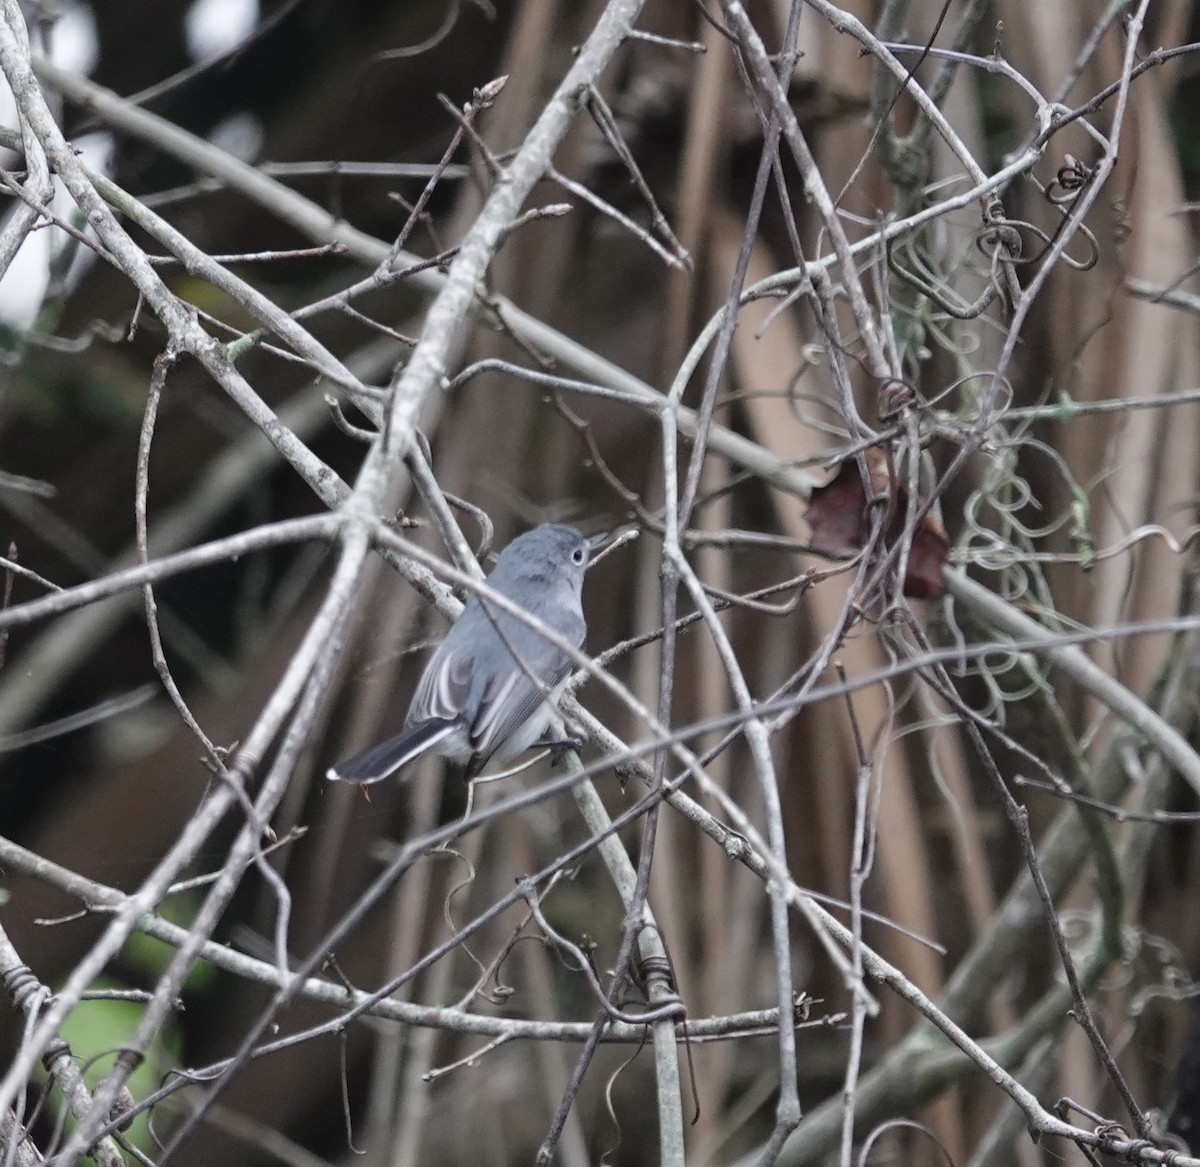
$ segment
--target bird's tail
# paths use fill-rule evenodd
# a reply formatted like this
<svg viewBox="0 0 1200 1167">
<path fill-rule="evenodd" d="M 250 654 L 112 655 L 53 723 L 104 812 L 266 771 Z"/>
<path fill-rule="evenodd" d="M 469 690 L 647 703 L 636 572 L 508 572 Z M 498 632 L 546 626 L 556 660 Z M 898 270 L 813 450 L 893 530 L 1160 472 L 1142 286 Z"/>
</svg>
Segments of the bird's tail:
<svg viewBox="0 0 1200 1167">
<path fill-rule="evenodd" d="M 460 722 L 452 719 L 431 718 L 407 728 L 397 735 L 350 757 L 327 770 L 326 777 L 330 780 L 371 784 L 390 777 L 420 755 L 430 749 L 460 728 Z"/>
</svg>

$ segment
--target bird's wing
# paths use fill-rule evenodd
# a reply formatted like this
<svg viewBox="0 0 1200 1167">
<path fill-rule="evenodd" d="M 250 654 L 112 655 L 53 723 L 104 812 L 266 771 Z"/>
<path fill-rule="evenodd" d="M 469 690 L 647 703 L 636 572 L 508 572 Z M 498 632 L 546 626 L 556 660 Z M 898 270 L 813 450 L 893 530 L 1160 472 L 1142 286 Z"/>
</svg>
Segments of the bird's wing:
<svg viewBox="0 0 1200 1167">
<path fill-rule="evenodd" d="M 461 718 L 470 692 L 472 676 L 471 658 L 461 637 L 448 637 L 437 649 L 427 665 L 411 701 L 406 721 L 407 725 L 413 726 L 427 720 L 452 721 Z"/>
<path fill-rule="evenodd" d="M 502 634 L 511 667 L 499 670 L 486 680 L 477 706 L 480 712 L 470 727 L 470 741 L 477 756 L 482 764 L 525 723 L 543 703 L 548 702 L 559 684 L 566 679 L 572 669 L 572 659 L 568 653 L 546 639 L 522 621 L 503 613 L 496 613 L 496 623 Z M 533 613 L 577 646 L 582 644 L 585 631 L 582 617 L 574 618 L 573 613 L 540 611 Z"/>
<path fill-rule="evenodd" d="M 553 692 L 570 672 L 570 659 L 563 654 L 561 665 L 549 673 L 542 671 L 545 689 L 536 684 L 521 670 L 515 666 L 512 672 L 492 686 L 481 707 L 481 714 L 472 726 L 470 738 L 474 753 L 480 764 L 484 763 L 537 711 L 539 706 L 552 700 Z"/>
</svg>

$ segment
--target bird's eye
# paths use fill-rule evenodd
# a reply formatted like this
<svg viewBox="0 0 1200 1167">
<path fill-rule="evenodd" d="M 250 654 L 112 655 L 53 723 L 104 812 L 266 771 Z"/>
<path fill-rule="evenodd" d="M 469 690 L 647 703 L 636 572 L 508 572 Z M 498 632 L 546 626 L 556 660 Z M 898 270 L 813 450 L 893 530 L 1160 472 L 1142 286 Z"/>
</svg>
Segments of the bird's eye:
<svg viewBox="0 0 1200 1167">
<path fill-rule="evenodd" d="M 577 547 L 572 553 L 571 557 L 573 562 L 578 565 L 582 565 L 584 561 L 584 551 L 582 547 Z"/>
</svg>

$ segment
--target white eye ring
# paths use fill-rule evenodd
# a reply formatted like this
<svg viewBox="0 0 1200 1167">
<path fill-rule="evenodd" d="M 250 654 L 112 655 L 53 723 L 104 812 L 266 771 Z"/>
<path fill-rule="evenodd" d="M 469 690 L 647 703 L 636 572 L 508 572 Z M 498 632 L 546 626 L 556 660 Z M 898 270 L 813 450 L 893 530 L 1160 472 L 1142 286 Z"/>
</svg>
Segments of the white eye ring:
<svg viewBox="0 0 1200 1167">
<path fill-rule="evenodd" d="M 580 547 L 578 547 L 572 552 L 571 557 L 573 562 L 580 565 L 584 562 L 584 550 Z"/>
</svg>

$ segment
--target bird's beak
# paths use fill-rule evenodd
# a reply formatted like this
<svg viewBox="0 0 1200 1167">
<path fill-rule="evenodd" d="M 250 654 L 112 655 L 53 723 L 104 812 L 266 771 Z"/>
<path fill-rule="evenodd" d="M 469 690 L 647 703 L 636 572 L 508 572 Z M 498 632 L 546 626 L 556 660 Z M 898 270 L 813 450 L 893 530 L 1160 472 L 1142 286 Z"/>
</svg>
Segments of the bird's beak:
<svg viewBox="0 0 1200 1167">
<path fill-rule="evenodd" d="M 611 532 L 603 533 L 587 538 L 591 557 L 591 566 L 593 566 L 617 548 L 637 538 L 639 532 L 636 527 L 628 527 Z"/>
</svg>

